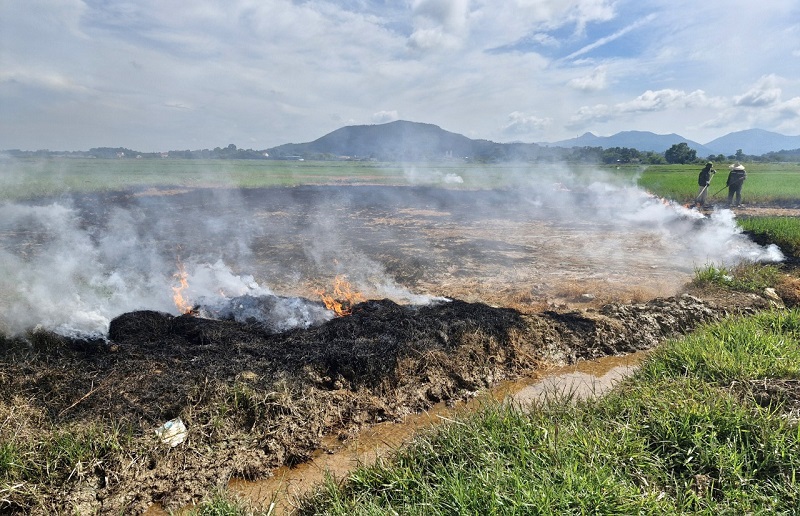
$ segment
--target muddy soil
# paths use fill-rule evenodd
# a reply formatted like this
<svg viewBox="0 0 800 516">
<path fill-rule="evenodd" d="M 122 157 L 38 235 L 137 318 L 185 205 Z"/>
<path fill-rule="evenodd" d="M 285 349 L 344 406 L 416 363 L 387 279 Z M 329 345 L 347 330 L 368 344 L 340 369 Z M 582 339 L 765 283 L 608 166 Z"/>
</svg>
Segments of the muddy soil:
<svg viewBox="0 0 800 516">
<path fill-rule="evenodd" d="M 355 276 L 363 269 L 421 293 L 450 298 L 426 304 L 401 304 L 378 296 L 354 306 L 352 314 L 280 332 L 255 320 L 240 322 L 145 310 L 122 313 L 112 321 L 106 339 L 70 338 L 39 329 L 23 339 L 1 339 L 0 344 L 0 431 L 38 441 L 68 430 L 100 443 L 98 434 L 112 434 L 124 446 L 109 446 L 95 463 L 53 470 L 45 484 L 18 484 L 1 496 L 0 509 L 10 512 L 140 514 L 155 502 L 170 510 L 196 502 L 214 486 L 234 478 L 254 479 L 270 475 L 275 468 L 305 462 L 328 435 L 350 440 L 366 425 L 395 420 L 439 403 L 461 401 L 494 384 L 553 365 L 652 348 L 664 339 L 728 315 L 752 313 L 775 303 L 760 295 L 710 291 L 688 294 L 682 286 L 687 266 L 664 255 L 666 245 L 633 222 L 593 226 L 590 243 L 580 223 L 542 218 L 540 209 L 518 209 L 520 204 L 496 202 L 491 193 L 418 189 L 414 191 L 379 188 L 370 192 L 317 187 L 226 192 L 199 190 L 144 196 L 134 192 L 112 193 L 77 200 L 87 227 L 101 226 L 118 207 L 135 211 L 142 227 L 158 228 L 149 243 L 171 256 L 177 243 L 188 256 L 220 256 L 284 294 L 319 305 L 311 291 L 322 279 L 343 271 Z M 155 430 L 178 416 L 187 426 L 186 440 L 174 447 L 159 441 Z M 608 241 L 639 250 L 620 263 L 603 258 Z M 31 239 L 6 240 L 6 248 L 29 252 Z M 201 225 L 199 214 L 213 205 L 218 222 Z M 248 246 L 230 237 L 236 220 Z M 184 223 L 158 226 L 166 213 Z M 322 237 L 338 236 L 322 245 Z M 578 254 L 593 247 L 600 252 Z"/>
</svg>

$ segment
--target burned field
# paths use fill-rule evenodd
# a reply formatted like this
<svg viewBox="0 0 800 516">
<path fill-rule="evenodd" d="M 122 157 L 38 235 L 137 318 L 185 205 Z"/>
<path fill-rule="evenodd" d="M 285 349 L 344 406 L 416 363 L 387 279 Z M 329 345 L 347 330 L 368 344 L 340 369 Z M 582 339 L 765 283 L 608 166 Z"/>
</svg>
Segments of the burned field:
<svg viewBox="0 0 800 516">
<path fill-rule="evenodd" d="M 0 497 L 5 510 L 141 513 L 154 501 L 173 509 L 196 500 L 214 485 L 233 477 L 258 479 L 279 466 L 306 461 L 327 434 L 349 440 L 365 425 L 399 418 L 439 402 L 461 400 L 501 380 L 534 373 L 543 366 L 650 348 L 663 339 L 732 313 L 747 313 L 770 306 L 761 296 L 744 294 L 712 299 L 680 294 L 695 262 L 705 255 L 732 261 L 763 250 L 708 219 L 671 214 L 663 204 L 633 192 L 504 192 L 411 188 L 330 186 L 241 190 L 200 189 L 164 192 L 116 192 L 71 199 L 70 226 L 90 250 L 84 262 L 109 268 L 80 280 L 106 293 L 109 307 L 94 314 L 95 331 L 74 332 L 75 322 L 65 313 L 46 328 L 3 339 L 0 392 L 4 439 L 14 435 L 32 443 L 30 454 L 69 435 L 96 448 L 82 457 L 48 457 L 47 481 L 33 481 L 36 471 L 20 471 Z M 3 247 L 8 256 L 31 263 L 65 238 L 28 214 L 30 228 L 5 228 Z M 320 293 L 342 274 L 368 300 L 352 302 L 351 314 L 337 318 L 323 307 Z M 179 416 L 188 429 L 183 442 L 174 447 L 160 441 L 154 430 Z M 143 286 L 131 300 L 118 302 L 111 285 L 132 285 L 137 279 Z M 191 300 L 192 313 L 180 314 L 171 301 L 178 292 Z M 185 287 L 175 280 L 178 263 L 185 264 Z M 53 306 L 69 311 L 69 299 Z M 17 292 L 18 303 L 34 302 Z M 713 238 L 715 249 L 702 248 Z"/>
</svg>

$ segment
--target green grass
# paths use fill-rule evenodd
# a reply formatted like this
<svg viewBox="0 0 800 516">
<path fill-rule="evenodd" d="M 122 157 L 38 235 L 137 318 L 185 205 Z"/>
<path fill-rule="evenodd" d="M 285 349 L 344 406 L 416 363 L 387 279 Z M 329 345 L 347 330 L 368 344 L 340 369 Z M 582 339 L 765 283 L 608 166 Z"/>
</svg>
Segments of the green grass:
<svg viewBox="0 0 800 516">
<path fill-rule="evenodd" d="M 777 245 L 786 253 L 796 256 L 800 256 L 800 218 L 794 217 L 750 217 L 738 219 L 739 226 L 758 237 L 762 237 L 766 240 Z"/>
<path fill-rule="evenodd" d="M 647 382 L 668 377 L 675 378 L 690 376 L 708 382 L 729 386 L 733 382 L 749 382 L 771 378 L 800 380 L 800 313 L 796 311 L 773 311 L 742 319 L 728 320 L 710 326 L 655 350 L 639 373 L 640 381 Z"/>
<path fill-rule="evenodd" d="M 800 197 L 800 164 L 790 163 L 745 163 L 747 170 L 747 177 L 742 190 L 742 198 L 744 203 L 766 203 L 797 202 Z M 698 190 L 697 178 L 702 165 L 653 165 L 644 170 L 639 180 L 639 185 L 657 195 L 683 203 L 692 202 L 696 197 Z M 727 190 L 725 183 L 729 172 L 727 163 L 715 163 L 716 174 L 712 179 L 709 189 L 708 203 L 727 202 Z"/>
<path fill-rule="evenodd" d="M 777 266 L 744 262 L 730 268 L 711 264 L 702 267 L 696 268 L 693 283 L 698 286 L 714 285 L 744 292 L 762 293 L 765 288 L 775 287 L 779 281 L 781 272 Z"/>
<path fill-rule="evenodd" d="M 763 406 L 739 386 L 768 381 L 795 381 L 800 379 L 800 312 L 770 312 L 748 319 L 728 320 L 706 328 L 688 338 L 667 343 L 652 354 L 634 377 L 603 398 L 575 404 L 560 398 L 527 412 L 507 404 L 493 404 L 422 436 L 391 460 L 356 470 L 341 484 L 330 479 L 305 501 L 304 514 L 772 514 L 795 514 L 800 500 L 800 486 L 796 477 L 800 466 L 800 433 L 795 417 L 778 403 Z"/>
<path fill-rule="evenodd" d="M 145 159 L 83 159 L 65 158 L 53 159 L 31 158 L 0 161 L 0 199 L 18 199 L 54 195 L 66 192 L 89 192 L 142 187 L 233 187 L 246 188 L 308 184 L 389 184 L 394 185 L 427 184 L 443 185 L 452 188 L 507 188 L 523 182 L 541 185 L 550 185 L 561 180 L 566 170 L 577 177 L 588 175 L 595 177 L 598 170 L 606 172 L 610 180 L 631 181 L 638 177 L 639 184 L 657 195 L 685 202 L 693 200 L 697 192 L 696 179 L 701 167 L 697 165 L 652 165 L 643 170 L 641 166 L 614 166 L 547 164 L 472 164 L 455 161 L 431 163 L 397 163 L 317 161 Z M 796 201 L 800 196 L 800 164 L 777 163 L 773 164 L 748 163 L 748 178 L 743 190 L 744 202 L 771 202 Z M 722 188 L 728 172 L 727 164 L 716 164 L 719 171 L 712 181 L 710 195 Z M 711 200 L 724 201 L 727 194 L 724 190 Z"/>
<path fill-rule="evenodd" d="M 305 184 L 440 184 L 455 188 L 495 188 L 508 186 L 522 177 L 532 174 L 550 175 L 553 165 L 534 167 L 501 164 L 489 166 L 452 162 L 421 164 L 410 164 L 359 162 L 335 162 L 254 160 L 120 159 L 25 159 L 0 161 L 0 199 L 18 199 L 54 195 L 66 192 L 90 192 L 142 187 L 232 187 L 245 188 L 300 185 Z"/>
<path fill-rule="evenodd" d="M 82 428 L 63 430 L 56 429 L 34 436 L 0 434 L 0 493 L 15 484 L 31 486 L 36 484 L 53 483 L 63 483 L 74 477 L 92 472 L 110 458 L 117 457 L 122 451 L 130 448 L 132 443 L 132 432 L 117 425 L 104 426 L 92 425 Z M 0 430 L 7 430 L 1 426 Z"/>
<path fill-rule="evenodd" d="M 269 511 L 254 510 L 250 504 L 237 498 L 223 487 L 213 490 L 211 494 L 194 508 L 187 513 L 191 516 L 264 516 L 269 515 Z"/>
<path fill-rule="evenodd" d="M 401 163 L 318 161 L 162 159 L 83 159 L 69 158 L 53 159 L 32 158 L 0 161 L 0 199 L 22 199 L 70 193 L 90 192 L 152 187 L 165 188 L 222 187 L 248 188 L 324 184 L 361 185 L 436 185 L 451 188 L 507 188 L 524 183 L 549 186 L 562 180 L 566 170 L 577 177 L 586 176 L 595 177 L 598 169 L 605 171 L 609 178 L 631 183 L 642 168 L 633 166 L 614 167 L 550 164 L 474 164 L 461 162 Z"/>
</svg>

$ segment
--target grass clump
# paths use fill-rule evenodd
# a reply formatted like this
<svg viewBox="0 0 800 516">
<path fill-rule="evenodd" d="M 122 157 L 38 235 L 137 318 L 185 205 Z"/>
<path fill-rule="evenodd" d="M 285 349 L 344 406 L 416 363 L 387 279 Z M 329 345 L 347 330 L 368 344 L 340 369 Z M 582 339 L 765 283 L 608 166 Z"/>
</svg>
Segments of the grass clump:
<svg viewBox="0 0 800 516">
<path fill-rule="evenodd" d="M 265 516 L 270 512 L 255 509 L 248 503 L 239 499 L 224 487 L 221 487 L 216 489 L 204 500 L 187 513 L 191 516 Z"/>
<path fill-rule="evenodd" d="M 736 291 L 761 293 L 765 288 L 774 287 L 779 283 L 781 275 L 780 270 L 777 266 L 773 265 L 744 262 L 729 268 L 725 266 L 710 264 L 695 269 L 695 274 L 692 282 L 696 286 L 715 286 L 729 288 Z"/>
<path fill-rule="evenodd" d="M 390 460 L 356 470 L 342 484 L 330 479 L 305 501 L 300 514 L 690 514 L 762 514 L 795 513 L 800 499 L 797 475 L 800 464 L 800 436 L 796 420 L 787 416 L 783 406 L 764 404 L 732 386 L 753 380 L 800 380 L 800 315 L 799 311 L 765 313 L 750 319 L 729 320 L 707 327 L 690 338 L 669 342 L 648 358 L 641 370 L 606 397 L 573 404 L 568 397 L 553 399 L 528 411 L 509 403 L 492 404 L 422 436 Z"/>
<path fill-rule="evenodd" d="M 703 328 L 684 338 L 655 350 L 641 370 L 640 375 L 645 382 L 667 377 L 683 377 L 690 374 L 704 381 L 727 385 L 735 381 L 748 382 L 770 378 L 800 380 L 800 314 L 796 311 L 773 311 L 746 318 L 722 321 L 717 324 Z"/>
</svg>

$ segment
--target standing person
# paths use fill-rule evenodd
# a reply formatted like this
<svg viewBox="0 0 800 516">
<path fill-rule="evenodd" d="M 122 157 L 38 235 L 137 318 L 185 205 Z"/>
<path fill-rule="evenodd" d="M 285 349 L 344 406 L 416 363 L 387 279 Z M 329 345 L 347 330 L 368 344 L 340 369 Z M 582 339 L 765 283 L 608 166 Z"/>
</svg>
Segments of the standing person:
<svg viewBox="0 0 800 516">
<path fill-rule="evenodd" d="M 737 162 L 733 165 L 730 166 L 731 170 L 727 179 L 726 184 L 729 190 L 728 195 L 728 205 L 730 206 L 735 196 L 735 201 L 734 206 L 738 206 L 741 202 L 741 192 L 742 186 L 746 178 L 746 171 L 744 166 Z"/>
<path fill-rule="evenodd" d="M 698 178 L 698 184 L 700 188 L 697 196 L 695 200 L 695 204 L 701 207 L 705 205 L 708 193 L 708 189 L 710 184 L 711 179 L 716 172 L 713 168 L 713 162 L 707 162 L 704 168 L 700 172 Z"/>
</svg>

